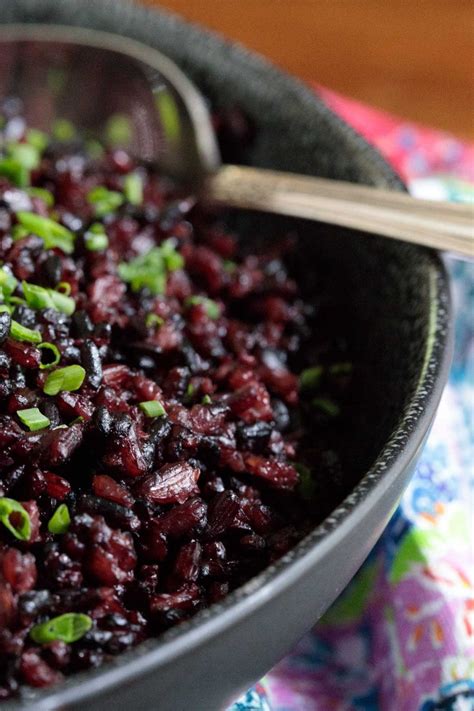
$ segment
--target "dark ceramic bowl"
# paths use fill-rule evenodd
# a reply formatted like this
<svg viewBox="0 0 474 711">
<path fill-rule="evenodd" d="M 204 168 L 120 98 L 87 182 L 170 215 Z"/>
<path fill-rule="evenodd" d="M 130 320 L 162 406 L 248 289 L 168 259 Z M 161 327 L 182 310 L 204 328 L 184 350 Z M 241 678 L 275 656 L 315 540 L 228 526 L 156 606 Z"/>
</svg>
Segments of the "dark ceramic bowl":
<svg viewBox="0 0 474 711">
<path fill-rule="evenodd" d="M 326 610 L 356 572 L 383 531 L 400 498 L 432 422 L 447 375 L 451 351 L 450 308 L 446 276 L 438 257 L 429 251 L 386 240 L 279 218 L 248 216 L 238 225 L 244 234 L 280 234 L 289 224 L 301 233 L 301 249 L 295 266 L 308 293 L 316 282 L 327 296 L 331 316 L 350 341 L 357 367 L 352 402 L 352 427 L 343 446 L 349 473 L 340 493 L 340 504 L 323 522 L 285 557 L 224 600 L 156 640 L 149 641 L 97 671 L 80 674 L 56 688 L 36 694 L 23 703 L 34 709 L 116 709 L 153 709 L 163 711 L 211 711 L 224 708 L 277 662 Z M 184 68 L 216 105 L 238 104 L 250 115 L 257 126 L 257 140 L 246 160 L 254 164 L 399 189 L 404 186 L 379 154 L 322 104 L 311 91 L 247 51 L 166 14 L 150 12 L 119 1 L 11 0 L 0 5 L 0 22 L 42 22 L 77 25 L 126 34 L 165 52 Z"/>
</svg>

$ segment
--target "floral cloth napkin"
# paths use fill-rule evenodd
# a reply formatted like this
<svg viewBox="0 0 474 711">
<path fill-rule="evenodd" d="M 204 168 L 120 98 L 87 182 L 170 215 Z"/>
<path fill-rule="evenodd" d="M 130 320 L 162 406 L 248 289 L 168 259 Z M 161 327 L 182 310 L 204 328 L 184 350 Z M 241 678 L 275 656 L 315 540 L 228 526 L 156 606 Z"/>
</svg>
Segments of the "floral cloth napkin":
<svg viewBox="0 0 474 711">
<path fill-rule="evenodd" d="M 456 310 L 456 340 L 453 366 L 431 434 L 411 482 L 385 533 L 358 574 L 311 633 L 255 687 L 231 707 L 230 711 L 474 711 L 474 265 L 447 258 L 447 266 L 451 276 Z M 327 103 L 380 150 L 409 185 L 411 193 L 425 198 L 474 201 L 474 147 L 446 134 L 407 123 L 318 87 Z"/>
</svg>

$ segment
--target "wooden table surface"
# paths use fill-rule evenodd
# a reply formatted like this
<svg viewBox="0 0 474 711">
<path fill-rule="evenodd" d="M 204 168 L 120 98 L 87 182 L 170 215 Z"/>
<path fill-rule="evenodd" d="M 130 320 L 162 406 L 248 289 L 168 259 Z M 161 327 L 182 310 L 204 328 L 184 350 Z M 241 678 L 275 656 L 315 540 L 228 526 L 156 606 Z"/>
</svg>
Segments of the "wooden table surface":
<svg viewBox="0 0 474 711">
<path fill-rule="evenodd" d="M 159 0 L 143 0 L 149 4 L 158 4 L 241 42 L 272 59 L 276 64 L 305 80 L 314 80 L 352 97 L 414 120 L 442 128 L 462 137 L 474 139 L 474 0 Z"/>
</svg>

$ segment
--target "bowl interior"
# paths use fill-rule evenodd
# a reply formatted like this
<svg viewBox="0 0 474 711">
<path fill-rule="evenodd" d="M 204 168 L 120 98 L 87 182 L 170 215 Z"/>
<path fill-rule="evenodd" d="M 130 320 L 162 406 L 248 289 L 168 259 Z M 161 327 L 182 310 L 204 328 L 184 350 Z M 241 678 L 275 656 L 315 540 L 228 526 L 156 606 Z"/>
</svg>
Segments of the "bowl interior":
<svg viewBox="0 0 474 711">
<path fill-rule="evenodd" d="M 306 222 L 259 215 L 248 214 L 228 217 L 249 244 L 260 239 L 272 239 L 290 230 L 300 233 L 300 247 L 294 259 L 294 271 L 306 294 L 323 291 L 322 313 L 329 327 L 333 324 L 347 336 L 356 369 L 344 450 L 348 472 L 337 493 L 338 502 L 342 500 L 373 464 L 403 419 L 406 437 L 411 429 L 407 409 L 415 400 L 420 412 L 436 378 L 437 362 L 444 347 L 443 334 L 446 324 L 441 312 L 446 286 L 438 260 L 428 251 L 378 238 Z M 378 154 L 332 113 L 307 89 L 241 48 L 227 44 L 166 14 L 154 13 L 118 0 L 104 0 L 100 3 L 83 1 L 58 3 L 54 0 L 20 0 L 1 4 L 0 22 L 44 22 L 84 26 L 128 35 L 163 51 L 184 69 L 217 107 L 240 106 L 250 117 L 256 127 L 256 140 L 241 159 L 251 164 L 400 189 L 404 189 L 402 183 Z"/>
<path fill-rule="evenodd" d="M 248 242 L 282 236 L 288 231 L 298 231 L 301 240 L 300 259 L 295 259 L 294 270 L 306 292 L 323 292 L 326 321 L 348 337 L 356 374 L 350 407 L 352 426 L 347 428 L 344 447 L 347 475 L 332 501 L 333 506 L 347 494 L 370 466 L 391 434 L 418 385 L 429 330 L 431 256 L 427 252 L 414 247 L 312 223 L 249 213 L 230 216 L 230 220 Z M 402 189 L 402 183 L 377 152 L 340 120 L 307 88 L 276 70 L 265 61 L 235 45 L 221 41 L 169 15 L 149 11 L 130 4 L 106 0 L 95 4 L 85 1 L 58 4 L 51 0 L 22 0 L 1 6 L 0 21 L 29 22 L 76 25 L 125 34 L 159 49 L 181 66 L 216 108 L 241 107 L 255 128 L 255 138 L 241 156 L 241 161 L 256 165 Z"/>
</svg>

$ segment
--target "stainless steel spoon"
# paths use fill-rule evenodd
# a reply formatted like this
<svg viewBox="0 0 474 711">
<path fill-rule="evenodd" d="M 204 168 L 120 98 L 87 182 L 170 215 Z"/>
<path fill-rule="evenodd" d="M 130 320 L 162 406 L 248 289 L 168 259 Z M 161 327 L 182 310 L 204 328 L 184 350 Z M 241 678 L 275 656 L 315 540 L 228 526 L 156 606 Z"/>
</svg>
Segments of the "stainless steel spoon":
<svg viewBox="0 0 474 711">
<path fill-rule="evenodd" d="M 189 185 L 206 201 L 236 208 L 256 210 L 305 218 L 360 230 L 470 257 L 474 256 L 474 206 L 414 199 L 402 193 L 343 182 L 245 166 L 222 165 L 207 105 L 197 89 L 173 62 L 155 50 L 124 37 L 81 28 L 32 25 L 3 25 L 0 30 L 0 99 L 17 96 L 23 103 L 23 112 L 29 124 L 47 130 L 57 118 L 70 120 L 86 137 L 103 139 L 104 133 L 115 133 L 115 141 L 122 142 L 141 159 L 157 163 L 166 174 Z"/>
</svg>

